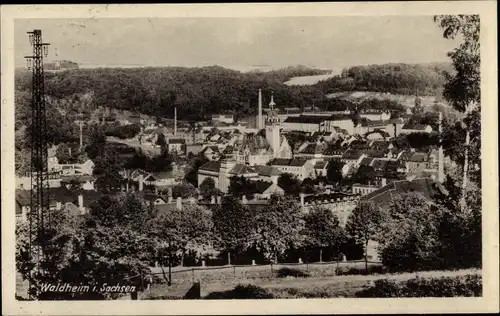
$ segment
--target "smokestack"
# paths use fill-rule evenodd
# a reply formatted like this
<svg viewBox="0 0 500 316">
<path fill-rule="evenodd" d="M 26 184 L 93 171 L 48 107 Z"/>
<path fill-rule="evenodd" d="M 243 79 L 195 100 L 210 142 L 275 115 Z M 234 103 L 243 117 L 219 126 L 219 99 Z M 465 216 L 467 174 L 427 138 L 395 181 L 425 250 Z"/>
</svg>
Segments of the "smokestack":
<svg viewBox="0 0 500 316">
<path fill-rule="evenodd" d="M 258 100 L 258 118 L 257 127 L 260 131 L 263 128 L 262 123 L 263 122 L 262 117 L 262 93 L 261 89 L 259 89 Z"/>
<path fill-rule="evenodd" d="M 444 156 L 442 142 L 442 112 L 439 112 L 439 142 L 440 140 L 438 155 L 438 182 L 442 183 L 444 180 Z"/>
<path fill-rule="evenodd" d="M 175 106 L 174 109 L 174 137 L 177 133 L 177 110 Z"/>
</svg>

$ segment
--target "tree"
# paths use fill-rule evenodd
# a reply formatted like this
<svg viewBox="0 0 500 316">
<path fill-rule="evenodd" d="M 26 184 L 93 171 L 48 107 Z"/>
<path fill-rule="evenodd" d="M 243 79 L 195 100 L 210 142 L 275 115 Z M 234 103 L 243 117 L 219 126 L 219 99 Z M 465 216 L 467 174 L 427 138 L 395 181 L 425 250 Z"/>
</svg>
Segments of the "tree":
<svg viewBox="0 0 500 316">
<path fill-rule="evenodd" d="M 303 222 L 301 209 L 298 204 L 294 201 L 281 196 L 272 196 L 266 207 L 257 211 L 255 218 L 255 228 L 253 236 L 256 249 L 262 253 L 267 259 L 277 263 L 278 257 L 284 253 L 287 249 L 300 247 L 302 244 L 302 236 Z"/>
<path fill-rule="evenodd" d="M 248 197 L 252 198 L 256 191 L 256 183 L 243 176 L 234 176 L 230 178 L 230 182 L 228 190 L 228 193 L 236 197 L 242 197 L 244 194 L 248 199 Z"/>
<path fill-rule="evenodd" d="M 292 195 L 299 195 L 302 189 L 300 180 L 299 180 L 293 175 L 289 173 L 284 173 L 279 176 L 277 184 L 280 187 L 285 191 L 285 194 Z"/>
<path fill-rule="evenodd" d="M 328 165 L 327 170 L 327 178 L 328 182 L 333 183 L 338 183 L 342 181 L 342 169 L 344 165 L 345 164 L 338 160 L 331 160 Z"/>
<path fill-rule="evenodd" d="M 123 178 L 120 174 L 121 166 L 121 162 L 115 150 L 111 149 L 106 149 L 102 154 L 102 155 L 95 158 L 94 161 L 95 166 L 93 172 L 94 176 L 96 176 L 96 186 L 100 189 L 106 192 L 118 190 L 123 182 Z"/>
<path fill-rule="evenodd" d="M 103 284 L 114 285 L 129 285 L 136 286 L 137 290 L 143 290 L 141 277 L 151 272 L 148 267 L 154 245 L 146 236 L 146 225 L 150 220 L 153 214 L 150 208 L 145 205 L 142 200 L 131 194 L 114 197 L 106 196 L 91 205 L 89 214 L 82 215 L 78 212 L 74 213 L 65 209 L 51 211 L 51 221 L 46 223 L 42 237 L 31 243 L 31 247 L 35 249 L 39 246 L 43 254 L 40 262 L 31 257 L 26 236 L 28 224 L 23 224 L 18 227 L 17 236 L 18 240 L 16 258 L 17 269 L 25 278 L 29 278 L 31 282 L 38 290 L 31 294 L 40 299 L 63 300 L 74 299 L 100 299 L 117 297 L 115 294 L 94 292 L 93 290 L 80 292 L 46 292 L 40 291 L 42 284 L 54 284 L 65 283 L 76 286 L 87 285 L 91 288 L 100 288 Z"/>
<path fill-rule="evenodd" d="M 443 29 L 443 37 L 449 39 L 453 39 L 460 35 L 463 41 L 459 46 L 447 54 L 451 59 L 455 71 L 453 76 L 449 72 L 446 76 L 447 81 L 445 85 L 443 94 L 445 99 L 457 110 L 465 114 L 465 118 L 462 122 L 461 127 L 465 132 L 465 136 L 463 149 L 464 155 L 462 183 L 462 193 L 460 198 L 461 204 L 461 209 L 464 213 L 467 209 L 466 200 L 467 183 L 469 178 L 469 159 L 471 143 L 471 126 L 480 126 L 480 116 L 471 114 L 475 110 L 480 112 L 480 99 L 481 95 L 480 82 L 480 20 L 479 15 L 443 15 L 434 17 L 434 21 Z M 479 147 L 481 142 L 480 137 L 472 139 L 478 144 L 472 147 Z"/>
<path fill-rule="evenodd" d="M 383 218 L 381 211 L 377 206 L 370 202 L 360 201 L 360 203 L 349 216 L 346 226 L 346 231 L 349 236 L 354 239 L 355 242 L 364 246 L 364 256 L 366 269 L 368 269 L 368 253 L 367 253 L 369 241 L 375 239 L 378 229 Z"/>
<path fill-rule="evenodd" d="M 168 259 L 169 275 L 167 279 L 169 285 L 171 285 L 171 271 L 172 263 L 175 257 L 179 256 L 183 257 L 184 253 L 189 249 L 194 249 L 200 251 L 210 243 L 213 229 L 212 214 L 206 209 L 196 205 L 188 205 L 180 209 L 174 208 L 160 214 L 149 222 L 150 232 L 149 234 L 157 244 L 156 253 L 155 257 L 163 262 L 164 257 Z M 162 266 L 163 276 L 166 277 L 165 273 Z"/>
<path fill-rule="evenodd" d="M 196 196 L 196 190 L 194 186 L 187 182 L 182 182 L 172 187 L 172 197 L 175 198 L 181 197 L 183 199 L 194 197 Z"/>
<path fill-rule="evenodd" d="M 231 254 L 236 255 L 240 254 L 246 250 L 250 245 L 252 241 L 252 236 L 254 217 L 250 209 L 245 205 L 243 205 L 239 199 L 233 196 L 227 196 L 223 198 L 222 203 L 213 210 L 213 218 L 215 237 L 215 245 L 217 249 L 228 252 L 228 264 L 230 264 Z"/>
<path fill-rule="evenodd" d="M 388 215 L 379 229 L 379 248 L 383 264 L 389 269 L 393 271 L 413 271 L 427 269 L 443 269 L 442 262 L 438 249 L 441 247 L 438 235 L 440 227 L 441 210 L 429 204 L 426 198 L 416 193 L 406 193 L 394 196 L 387 214 Z"/>
<path fill-rule="evenodd" d="M 167 142 L 166 144 L 165 134 L 164 136 L 163 133 L 158 133 L 157 139 L 156 141 L 156 145 L 160 146 L 162 149 L 166 146 Z"/>
<path fill-rule="evenodd" d="M 344 230 L 339 225 L 339 220 L 330 210 L 323 208 L 314 208 L 304 216 L 304 220 L 305 224 L 304 228 L 305 242 L 308 247 L 313 248 L 320 248 L 320 261 L 322 261 L 322 252 L 324 248 L 333 248 L 335 253 L 339 254 L 341 245 L 345 242 Z"/>
<path fill-rule="evenodd" d="M 161 154 L 154 157 L 148 161 L 147 162 L 146 166 L 145 166 L 147 171 L 154 172 L 165 172 L 170 171 L 173 169 L 173 165 L 174 157 L 165 150 L 162 150 Z"/>
<path fill-rule="evenodd" d="M 210 177 L 206 177 L 200 185 L 199 189 L 202 196 L 207 197 L 215 196 L 220 194 L 221 193 L 215 186 L 215 181 Z"/>
<path fill-rule="evenodd" d="M 317 192 L 317 190 L 314 186 L 317 182 L 317 181 L 310 178 L 305 178 L 302 182 L 301 187 L 301 191 L 304 193 L 309 194 L 313 194 Z"/>
<path fill-rule="evenodd" d="M 365 184 L 372 183 L 376 180 L 376 173 L 373 167 L 365 165 L 361 165 L 357 170 L 353 177 L 355 181 L 361 184 Z"/>
<path fill-rule="evenodd" d="M 101 128 L 96 125 L 93 125 L 89 127 L 87 144 L 86 149 L 87 154 L 90 159 L 94 159 L 99 156 L 101 156 L 106 144 L 106 137 L 104 132 Z"/>
<path fill-rule="evenodd" d="M 198 186 L 198 176 L 197 174 L 200 167 L 209 161 L 204 155 L 200 154 L 190 161 L 189 165 L 188 170 L 185 175 L 185 179 L 186 181 L 194 186 Z"/>
<path fill-rule="evenodd" d="M 461 187 L 460 182 L 455 179 L 453 175 L 448 174 L 446 180 L 443 184 L 445 190 L 439 191 L 435 197 L 435 201 L 439 208 L 442 215 L 439 228 L 440 251 L 439 256 L 442 258 L 443 266 L 447 268 L 461 268 L 480 267 L 482 260 L 482 217 L 481 188 L 472 182 L 469 183 L 467 190 L 467 204 L 469 208 L 467 212 L 457 212 L 460 208 L 460 203 Z"/>
</svg>

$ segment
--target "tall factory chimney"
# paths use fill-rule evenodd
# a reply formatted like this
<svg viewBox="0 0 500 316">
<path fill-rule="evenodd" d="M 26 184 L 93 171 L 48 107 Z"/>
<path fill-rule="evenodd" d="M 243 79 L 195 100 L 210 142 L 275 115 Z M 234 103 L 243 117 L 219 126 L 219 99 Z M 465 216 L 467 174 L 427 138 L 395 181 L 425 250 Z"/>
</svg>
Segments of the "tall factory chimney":
<svg viewBox="0 0 500 316">
<path fill-rule="evenodd" d="M 174 107 L 174 136 L 176 136 L 177 132 L 177 109 L 178 108 Z"/>
<path fill-rule="evenodd" d="M 262 93 L 261 89 L 259 89 L 258 100 L 258 110 L 257 127 L 259 130 L 263 129 L 263 125 L 262 108 Z"/>
<path fill-rule="evenodd" d="M 444 157 L 442 141 L 442 132 L 443 134 L 442 127 L 442 122 L 443 118 L 442 116 L 442 112 L 439 112 L 439 141 L 438 162 L 438 182 L 440 182 L 440 183 L 444 182 Z"/>
</svg>

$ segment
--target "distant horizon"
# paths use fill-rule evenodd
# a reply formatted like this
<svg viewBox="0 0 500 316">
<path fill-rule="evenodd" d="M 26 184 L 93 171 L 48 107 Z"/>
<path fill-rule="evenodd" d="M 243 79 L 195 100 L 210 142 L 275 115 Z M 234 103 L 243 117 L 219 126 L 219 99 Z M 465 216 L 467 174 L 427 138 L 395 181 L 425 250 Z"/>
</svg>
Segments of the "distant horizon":
<svg viewBox="0 0 500 316">
<path fill-rule="evenodd" d="M 348 66 L 338 69 L 306 65 L 300 64 L 279 66 L 263 65 L 224 65 L 218 64 L 196 65 L 189 66 L 187 65 L 158 65 L 136 64 L 115 64 L 111 63 L 107 64 L 102 64 L 84 63 L 73 60 L 63 59 L 56 60 L 45 60 L 44 64 L 53 63 L 56 61 L 67 61 L 77 63 L 80 69 L 89 69 L 108 68 L 113 69 L 148 68 L 195 68 L 218 67 L 242 72 L 243 73 L 257 70 L 270 71 L 284 69 L 290 67 L 304 67 L 318 70 L 331 71 L 331 73 L 339 73 L 344 69 L 351 67 L 361 66 L 360 67 L 373 65 L 396 64 L 419 65 L 444 64 L 451 64 L 451 61 L 440 61 L 418 62 L 391 62 L 376 64 L 359 64 Z M 16 69 L 26 68 L 26 65 L 16 65 Z"/>
<path fill-rule="evenodd" d="M 24 66 L 24 56 L 31 50 L 26 33 L 34 29 L 42 29 L 43 40 L 50 43 L 48 60 L 59 59 L 73 61 L 83 65 L 130 65 L 146 67 L 200 67 L 216 65 L 231 69 L 264 66 L 277 69 L 292 65 L 303 65 L 313 68 L 338 70 L 358 65 L 396 63 L 417 64 L 449 61 L 447 53 L 457 46 L 457 40 L 448 40 L 443 38 L 442 30 L 432 20 L 432 16 L 357 16 L 345 17 L 291 17 L 269 18 L 148 18 L 66 19 L 18 19 L 15 23 L 15 65 Z"/>
</svg>

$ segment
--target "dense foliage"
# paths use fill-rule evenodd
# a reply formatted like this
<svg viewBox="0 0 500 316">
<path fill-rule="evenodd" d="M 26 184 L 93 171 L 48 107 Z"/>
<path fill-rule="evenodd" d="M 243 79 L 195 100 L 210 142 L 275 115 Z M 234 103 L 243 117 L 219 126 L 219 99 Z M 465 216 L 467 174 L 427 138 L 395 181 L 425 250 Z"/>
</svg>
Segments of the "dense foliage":
<svg viewBox="0 0 500 316">
<path fill-rule="evenodd" d="M 372 298 L 388 298 L 417 297 L 478 297 L 482 296 L 482 278 L 480 274 L 467 275 L 454 277 L 416 278 L 405 281 L 398 281 L 385 279 L 377 280 L 373 287 L 359 291 L 356 295 L 357 297 Z"/>
<path fill-rule="evenodd" d="M 81 293 L 61 292 L 45 292 L 41 291 L 42 284 L 47 283 L 51 284 L 66 283 L 77 286 L 83 284 L 98 288 L 105 284 L 135 285 L 139 291 L 142 287 L 140 276 L 149 273 L 148 265 L 151 258 L 152 245 L 146 235 L 146 223 L 152 215 L 152 211 L 133 195 L 125 195 L 116 197 L 104 197 L 92 205 L 89 213 L 82 215 L 77 211 L 63 209 L 52 211 L 52 219 L 46 226 L 41 238 L 29 244 L 27 235 L 28 223 L 20 224 L 17 229 L 16 260 L 17 270 L 22 274 L 23 278 L 29 278 L 36 290 L 33 295 L 41 299 L 96 299 L 111 298 L 113 294 L 90 291 Z M 44 259 L 38 263 L 32 255 L 37 252 L 29 252 L 30 246 L 34 251 L 39 246 Z"/>
<path fill-rule="evenodd" d="M 256 113 L 257 93 L 259 87 L 263 89 L 265 104 L 269 99 L 272 90 L 279 106 L 295 107 L 314 106 L 331 109 L 335 107 L 342 108 L 341 101 L 329 100 L 324 96 L 331 91 L 344 91 L 367 90 L 411 94 L 417 89 L 423 94 L 436 94 L 445 82 L 441 71 L 447 67 L 440 65 L 421 65 L 387 64 L 385 65 L 352 67 L 344 70 L 341 76 L 337 76 L 310 86 L 288 86 L 283 83 L 292 77 L 324 73 L 321 71 L 299 67 L 292 67 L 269 72 L 253 72 L 245 73 L 216 66 L 196 68 L 184 68 L 180 67 L 121 69 L 106 68 L 94 69 L 76 69 L 54 73 L 46 72 L 46 86 L 48 95 L 57 99 L 71 98 L 76 95 L 92 94 L 91 105 L 95 108 L 102 106 L 159 116 L 172 116 L 174 106 L 178 106 L 178 115 L 180 119 L 199 120 L 217 112 L 232 112 L 239 117 Z M 16 74 L 16 89 L 19 94 L 30 90 L 30 74 L 19 70 Z"/>
<path fill-rule="evenodd" d="M 408 64 L 394 63 L 391 64 L 360 66 L 351 67 L 343 70 L 340 76 L 331 78 L 318 84 L 322 86 L 330 92 L 343 91 L 373 91 L 386 92 L 410 95 L 417 93 L 424 95 L 435 95 L 442 87 L 444 83 L 444 76 L 443 72 L 449 70 L 449 64 Z"/>
</svg>

